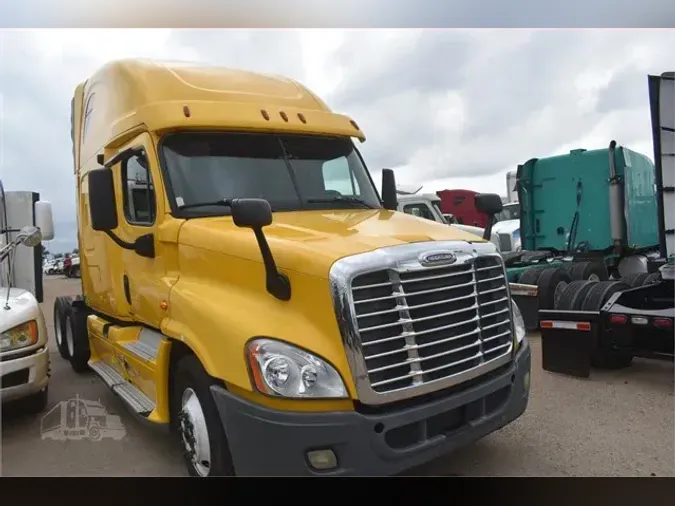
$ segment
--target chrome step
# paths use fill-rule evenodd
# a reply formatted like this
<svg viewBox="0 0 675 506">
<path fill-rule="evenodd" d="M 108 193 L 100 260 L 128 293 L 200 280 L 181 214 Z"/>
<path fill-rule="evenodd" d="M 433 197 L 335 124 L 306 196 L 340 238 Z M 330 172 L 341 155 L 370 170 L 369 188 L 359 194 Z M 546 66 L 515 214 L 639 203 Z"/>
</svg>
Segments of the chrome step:
<svg viewBox="0 0 675 506">
<path fill-rule="evenodd" d="M 110 366 L 102 361 L 93 362 L 89 361 L 89 366 L 104 382 L 110 388 L 138 414 L 144 416 L 149 415 L 155 408 L 155 403 L 136 387 L 132 384 L 128 382 L 116 371 Z"/>
</svg>

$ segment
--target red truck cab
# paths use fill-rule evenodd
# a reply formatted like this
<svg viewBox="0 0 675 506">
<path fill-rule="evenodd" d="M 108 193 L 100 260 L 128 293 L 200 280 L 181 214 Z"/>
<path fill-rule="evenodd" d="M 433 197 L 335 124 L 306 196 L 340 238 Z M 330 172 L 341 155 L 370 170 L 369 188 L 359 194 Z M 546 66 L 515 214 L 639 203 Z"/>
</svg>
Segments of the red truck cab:
<svg viewBox="0 0 675 506">
<path fill-rule="evenodd" d="M 477 192 L 469 190 L 455 189 L 457 190 L 443 190 L 436 192 L 441 200 L 441 210 L 443 214 L 453 214 L 460 224 L 475 226 L 482 228 L 487 227 L 487 215 L 478 211 L 475 206 L 474 199 Z"/>
</svg>

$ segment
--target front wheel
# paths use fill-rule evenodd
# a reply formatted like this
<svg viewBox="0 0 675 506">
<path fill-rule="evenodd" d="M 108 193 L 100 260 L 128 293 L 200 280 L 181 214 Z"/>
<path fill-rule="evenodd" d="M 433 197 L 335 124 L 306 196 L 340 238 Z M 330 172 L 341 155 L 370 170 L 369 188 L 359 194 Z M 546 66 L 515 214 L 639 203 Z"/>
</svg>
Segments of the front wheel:
<svg viewBox="0 0 675 506">
<path fill-rule="evenodd" d="M 209 376 L 195 357 L 190 355 L 182 358 L 177 364 L 176 378 L 172 392 L 172 416 L 176 420 L 175 427 L 184 450 L 184 458 L 190 475 L 199 477 L 218 476 L 235 476 L 234 468 L 228 444 L 214 400 L 210 391 L 210 386 L 218 383 Z"/>
</svg>

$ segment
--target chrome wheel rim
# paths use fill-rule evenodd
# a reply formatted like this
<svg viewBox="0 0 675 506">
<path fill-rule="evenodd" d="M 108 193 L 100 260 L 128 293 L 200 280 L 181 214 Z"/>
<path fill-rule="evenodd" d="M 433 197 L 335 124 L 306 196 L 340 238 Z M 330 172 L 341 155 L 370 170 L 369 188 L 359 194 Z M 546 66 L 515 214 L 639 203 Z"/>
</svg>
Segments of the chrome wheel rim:
<svg viewBox="0 0 675 506">
<path fill-rule="evenodd" d="M 63 338 L 62 333 L 61 321 L 61 317 L 59 312 L 58 309 L 55 313 L 54 318 L 55 338 L 58 345 L 61 346 Z"/>
<path fill-rule="evenodd" d="M 192 388 L 187 388 L 183 393 L 181 401 L 181 409 L 179 417 L 181 438 L 186 452 L 196 472 L 201 476 L 209 476 L 211 464 L 210 451 L 210 442 L 204 413 L 198 398 L 196 394 Z"/>
<path fill-rule="evenodd" d="M 66 325 L 65 334 L 69 355 L 72 357 L 74 354 L 74 340 L 72 330 L 68 316 L 65 321 Z"/>
</svg>

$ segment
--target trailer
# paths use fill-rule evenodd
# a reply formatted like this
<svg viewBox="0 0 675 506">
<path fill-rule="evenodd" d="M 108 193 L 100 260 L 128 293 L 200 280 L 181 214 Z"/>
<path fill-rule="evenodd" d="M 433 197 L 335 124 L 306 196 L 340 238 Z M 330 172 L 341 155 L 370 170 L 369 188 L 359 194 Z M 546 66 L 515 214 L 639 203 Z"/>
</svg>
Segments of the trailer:
<svg viewBox="0 0 675 506">
<path fill-rule="evenodd" d="M 605 368 L 616 369 L 628 366 L 634 357 L 673 360 L 674 354 L 673 328 L 675 319 L 674 289 L 675 283 L 675 192 L 675 72 L 667 72 L 659 76 L 649 75 L 648 79 L 656 176 L 654 185 L 657 201 L 658 255 L 647 259 L 648 274 L 640 282 L 641 275 L 606 281 L 580 280 L 568 284 L 561 292 L 553 307 L 539 310 L 538 315 L 542 339 L 543 368 L 548 371 L 580 377 L 589 377 L 593 368 Z"/>
</svg>

